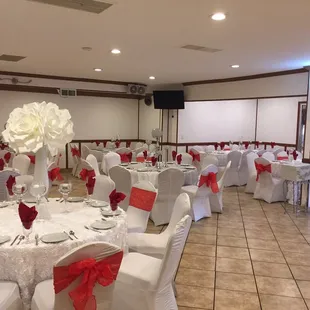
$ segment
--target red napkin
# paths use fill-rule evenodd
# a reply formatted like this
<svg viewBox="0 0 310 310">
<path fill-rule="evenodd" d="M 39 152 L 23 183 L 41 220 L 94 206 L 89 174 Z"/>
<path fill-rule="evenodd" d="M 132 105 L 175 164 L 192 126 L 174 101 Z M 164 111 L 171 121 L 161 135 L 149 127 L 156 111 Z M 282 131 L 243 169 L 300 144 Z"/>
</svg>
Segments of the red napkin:
<svg viewBox="0 0 310 310">
<path fill-rule="evenodd" d="M 245 149 L 248 149 L 249 145 L 249 142 L 244 142 Z"/>
<path fill-rule="evenodd" d="M 180 154 L 176 156 L 177 163 L 180 165 L 182 161 L 182 155 Z"/>
<path fill-rule="evenodd" d="M 155 166 L 157 161 L 157 158 L 153 156 L 152 158 L 151 156 L 152 166 Z"/>
<path fill-rule="evenodd" d="M 295 149 L 292 154 L 294 160 L 297 160 L 298 156 L 298 154 Z"/>
<path fill-rule="evenodd" d="M 7 181 L 6 180 L 6 185 L 10 196 L 12 196 L 14 194 L 12 190 L 13 185 L 16 183 L 15 177 L 11 175 L 10 175 Z"/>
<path fill-rule="evenodd" d="M 63 178 L 61 174 L 60 173 L 60 169 L 61 168 L 57 167 L 49 171 L 48 172 L 48 176 L 51 181 L 57 180 L 61 180 L 59 181 L 63 180 Z"/>
<path fill-rule="evenodd" d="M 116 192 L 116 189 L 114 189 L 110 194 L 109 196 L 110 200 L 110 204 L 112 211 L 115 211 L 117 208 L 118 204 L 126 198 L 126 195 L 120 192 Z"/>
<path fill-rule="evenodd" d="M 98 147 L 100 145 L 100 141 L 98 140 L 95 141 L 95 142 Z"/>
<path fill-rule="evenodd" d="M 8 147 L 8 144 L 2 143 L 0 145 L 0 149 L 3 150 Z"/>
<path fill-rule="evenodd" d="M 176 159 L 177 153 L 174 149 L 172 152 L 172 158 L 174 162 Z"/>
<path fill-rule="evenodd" d="M 9 162 L 11 158 L 11 154 L 12 153 L 8 152 L 4 155 L 4 161 L 5 159 L 6 163 L 10 163 Z"/>
<path fill-rule="evenodd" d="M 131 152 L 127 154 L 126 154 L 130 163 L 132 160 L 132 152 Z"/>
<path fill-rule="evenodd" d="M 103 143 L 104 147 L 106 147 L 107 141 L 108 140 L 104 140 Z"/>
<path fill-rule="evenodd" d="M 120 147 L 120 143 L 121 143 L 118 139 L 115 143 L 116 148 L 119 148 Z"/>
<path fill-rule="evenodd" d="M 88 195 L 92 195 L 93 193 L 94 188 L 96 180 L 94 177 L 89 177 L 87 182 L 86 185 L 87 190 L 88 194 Z"/>
<path fill-rule="evenodd" d="M 147 150 L 143 151 L 143 155 L 145 160 L 147 159 L 147 151 L 145 151 Z"/>
<path fill-rule="evenodd" d="M 28 206 L 21 202 L 19 205 L 19 206 L 18 210 L 21 221 L 25 229 L 30 229 L 32 225 L 32 224 L 36 217 L 38 213 L 36 210 L 35 206 L 34 206 L 30 208 Z"/>
<path fill-rule="evenodd" d="M 221 150 L 223 150 L 225 146 L 225 143 L 224 142 L 220 142 L 220 146 Z"/>
<path fill-rule="evenodd" d="M 74 156 L 81 157 L 80 151 L 76 148 L 71 148 L 71 151 L 73 158 Z"/>
<path fill-rule="evenodd" d="M 257 140 L 255 143 L 256 148 L 259 148 L 259 142 Z"/>
<path fill-rule="evenodd" d="M 0 160 L 0 170 L 1 172 L 4 168 L 5 163 L 3 159 L 1 157 Z"/>
<path fill-rule="evenodd" d="M 31 164 L 35 164 L 35 156 L 33 155 L 28 155 L 28 156 L 30 160 Z"/>
<path fill-rule="evenodd" d="M 216 151 L 218 148 L 218 143 L 216 143 L 214 145 Z"/>
<path fill-rule="evenodd" d="M 131 144 L 131 141 L 126 141 L 126 148 L 130 148 Z"/>
<path fill-rule="evenodd" d="M 271 143 L 271 148 L 273 149 L 275 145 L 275 142 L 271 142 L 270 145 Z"/>
<path fill-rule="evenodd" d="M 121 162 L 128 162 L 129 159 L 128 158 L 127 154 L 123 153 L 124 154 L 119 154 L 121 159 Z"/>
</svg>

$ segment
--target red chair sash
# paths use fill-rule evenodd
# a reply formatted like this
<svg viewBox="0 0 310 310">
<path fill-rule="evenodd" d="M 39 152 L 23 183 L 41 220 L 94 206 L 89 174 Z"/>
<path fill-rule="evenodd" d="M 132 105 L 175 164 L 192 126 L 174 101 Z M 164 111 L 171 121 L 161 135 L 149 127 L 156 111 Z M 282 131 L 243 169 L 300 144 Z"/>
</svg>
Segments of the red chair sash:
<svg viewBox="0 0 310 310">
<path fill-rule="evenodd" d="M 104 147 L 106 147 L 107 141 L 105 139 L 103 142 Z"/>
<path fill-rule="evenodd" d="M 4 168 L 5 163 L 3 159 L 1 157 L 0 160 L 0 170 L 1 172 Z"/>
<path fill-rule="evenodd" d="M 53 271 L 54 277 L 53 277 L 55 294 L 57 294 L 66 288 L 81 275 L 82 277 L 81 281 L 78 286 L 69 292 L 69 295 L 72 300 L 75 310 L 96 310 L 97 306 L 96 299 L 93 293 L 93 289 L 96 283 L 100 284 L 102 286 L 109 286 L 116 280 L 123 256 L 123 252 L 121 251 L 98 262 L 94 258 L 85 259 L 67 266 L 54 267 Z"/>
<path fill-rule="evenodd" d="M 147 212 L 150 212 L 153 208 L 156 197 L 156 192 L 146 190 L 134 187 L 132 187 L 130 198 L 129 205 Z"/>
<path fill-rule="evenodd" d="M 144 157 L 138 157 L 136 158 L 137 162 L 144 162 L 145 158 L 144 160 Z"/>
<path fill-rule="evenodd" d="M 81 170 L 80 175 L 81 179 L 85 181 L 87 180 L 85 179 L 88 179 L 92 177 L 95 177 L 95 171 L 93 170 L 88 170 L 84 168 L 84 169 Z"/>
<path fill-rule="evenodd" d="M 81 156 L 80 151 L 76 148 L 71 148 L 71 152 L 73 157 L 76 156 L 80 158 Z"/>
<path fill-rule="evenodd" d="M 271 172 L 271 164 L 265 165 L 259 164 L 255 162 L 255 167 L 257 171 L 257 174 L 256 181 L 260 180 L 259 179 L 259 175 L 264 172 L 272 173 Z"/>
<path fill-rule="evenodd" d="M 126 141 L 126 148 L 130 148 L 131 144 L 131 141 Z"/>
<path fill-rule="evenodd" d="M 61 168 L 57 167 L 49 171 L 48 172 L 48 176 L 51 181 L 58 180 L 60 181 L 64 179 L 63 178 L 61 174 L 60 173 L 60 169 Z"/>
<path fill-rule="evenodd" d="M 28 156 L 30 160 L 31 164 L 35 164 L 35 155 L 28 155 Z"/>
<path fill-rule="evenodd" d="M 198 186 L 199 187 L 203 186 L 205 183 L 206 187 L 212 188 L 211 189 L 213 193 L 218 193 L 219 191 L 218 185 L 217 182 L 217 174 L 212 172 L 209 173 L 209 174 L 205 176 L 203 175 L 200 176 L 200 178 Z"/>
<path fill-rule="evenodd" d="M 173 150 L 172 153 L 172 158 L 174 162 L 176 160 L 177 152 Z"/>
<path fill-rule="evenodd" d="M 124 154 L 119 154 L 121 159 L 121 162 L 129 162 L 129 160 L 127 154 L 123 153 Z"/>
<path fill-rule="evenodd" d="M 2 143 L 0 143 L 0 149 L 3 150 L 7 148 L 8 146 L 8 144 Z"/>
<path fill-rule="evenodd" d="M 200 163 L 200 154 L 198 153 L 194 153 L 193 151 L 189 151 L 189 153 L 192 157 L 194 162 L 195 161 L 199 161 Z"/>
<path fill-rule="evenodd" d="M 4 155 L 4 159 L 6 163 L 10 163 L 9 162 L 11 158 L 11 154 L 12 153 L 8 152 Z"/>
<path fill-rule="evenodd" d="M 121 141 L 120 143 L 120 141 L 116 141 L 115 144 L 116 148 L 119 148 L 120 146 Z"/>
<path fill-rule="evenodd" d="M 180 165 L 182 161 L 182 155 L 180 154 L 178 155 L 177 155 L 176 159 L 178 164 Z"/>
<path fill-rule="evenodd" d="M 278 155 L 277 160 L 288 160 L 288 156 L 279 156 Z"/>
</svg>

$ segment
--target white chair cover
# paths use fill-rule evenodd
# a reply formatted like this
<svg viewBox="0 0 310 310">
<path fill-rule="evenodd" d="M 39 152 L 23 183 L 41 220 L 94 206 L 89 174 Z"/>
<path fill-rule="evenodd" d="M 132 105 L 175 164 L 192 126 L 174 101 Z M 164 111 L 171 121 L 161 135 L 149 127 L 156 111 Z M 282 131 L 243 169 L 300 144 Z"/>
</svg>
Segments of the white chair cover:
<svg viewBox="0 0 310 310">
<path fill-rule="evenodd" d="M 275 149 L 275 148 L 268 151 L 272 152 L 274 155 L 276 159 L 278 154 L 278 153 L 283 152 L 282 150 L 278 148 L 279 149 Z"/>
<path fill-rule="evenodd" d="M 195 145 L 197 146 L 193 146 L 190 150 L 194 150 L 198 153 L 201 152 L 205 152 L 205 150 L 204 146 L 203 146 Z"/>
<path fill-rule="evenodd" d="M 263 149 L 261 150 L 260 150 L 257 152 L 256 153 L 260 158 L 266 151 L 267 150 Z"/>
<path fill-rule="evenodd" d="M 98 150 L 90 150 L 90 154 L 91 154 L 96 158 L 99 165 L 100 165 L 103 160 L 103 152 Z"/>
<path fill-rule="evenodd" d="M 122 209 L 126 211 L 128 209 L 130 193 L 132 186 L 132 181 L 130 172 L 125 168 L 120 166 L 115 166 L 110 169 L 109 174 L 110 172 L 110 178 L 114 181 L 117 192 L 121 192 L 125 194 L 127 196 L 126 197 L 119 205 Z"/>
<path fill-rule="evenodd" d="M 254 199 L 262 199 L 269 203 L 280 201 L 285 201 L 286 199 L 287 190 L 284 185 L 284 180 L 277 178 L 273 177 L 271 173 L 263 171 L 259 176 L 255 190 L 254 195 Z M 267 159 L 263 158 L 255 158 L 255 163 L 264 165 L 264 166 L 272 164 Z"/>
<path fill-rule="evenodd" d="M 254 193 L 256 186 L 256 178 L 257 174 L 255 166 L 255 159 L 259 158 L 257 154 L 253 152 L 254 153 L 250 153 L 246 156 L 248 169 L 248 175 L 247 184 L 245 190 L 246 193 Z"/>
<path fill-rule="evenodd" d="M 6 183 L 10 175 L 11 175 L 14 177 L 16 177 L 20 175 L 21 174 L 17 171 L 13 171 L 12 169 L 5 169 L 7 170 L 0 171 L 0 201 L 4 201 L 8 200 L 7 190 L 6 185 Z"/>
<path fill-rule="evenodd" d="M 143 143 L 141 142 L 137 142 L 135 146 L 136 149 L 141 148 L 143 148 Z"/>
<path fill-rule="evenodd" d="M 17 169 L 20 173 L 22 175 L 27 175 L 29 169 L 30 163 L 30 159 L 27 155 L 23 154 L 19 154 L 13 158 L 12 164 L 12 168 Z"/>
<path fill-rule="evenodd" d="M 225 180 L 225 187 L 232 186 L 238 186 L 240 185 L 239 172 L 239 168 L 241 157 L 241 152 L 239 151 L 231 151 L 227 156 L 227 160 L 228 162 L 231 161 L 231 165 L 229 169 L 227 170 L 227 174 Z"/>
<path fill-rule="evenodd" d="M 169 168 L 159 173 L 158 178 L 158 193 L 157 197 L 156 202 L 151 212 L 150 217 L 156 226 L 164 224 L 169 223 L 176 199 L 181 192 L 181 189 L 184 184 L 184 173 L 179 169 L 173 168 Z"/>
<path fill-rule="evenodd" d="M 129 205 L 127 211 L 128 231 L 129 233 L 134 232 L 143 233 L 146 231 L 148 220 L 149 220 L 150 212 L 145 211 L 135 207 Z M 141 181 L 135 184 L 134 184 L 132 188 L 137 188 L 142 189 L 148 191 L 157 193 L 157 191 L 153 185 L 153 184 L 147 181 Z M 153 204 L 155 203 L 156 199 L 155 197 Z"/>
<path fill-rule="evenodd" d="M 248 173 L 247 156 L 250 152 L 251 154 L 251 150 L 247 150 L 242 153 L 241 158 L 239 170 L 239 185 L 243 185 L 247 184 L 248 177 Z"/>
<path fill-rule="evenodd" d="M 96 180 L 94 189 L 93 193 L 92 198 L 97 200 L 104 201 L 109 203 L 109 196 L 111 192 L 115 189 L 115 184 L 113 180 L 109 177 L 104 175 L 100 175 L 95 177 Z"/>
<path fill-rule="evenodd" d="M 83 169 L 90 170 L 94 170 L 93 166 L 87 161 L 83 159 L 80 159 L 80 168 Z"/>
<path fill-rule="evenodd" d="M 239 145 L 235 144 L 232 144 L 231 149 L 233 151 L 239 150 Z"/>
<path fill-rule="evenodd" d="M 109 171 L 112 167 L 117 166 L 121 164 L 121 160 L 120 155 L 114 152 L 110 152 L 106 154 L 103 159 L 104 163 L 104 171 L 106 175 L 109 175 Z"/>
<path fill-rule="evenodd" d="M 193 159 L 193 158 L 190 154 L 186 153 L 179 153 L 182 155 L 182 159 L 181 163 L 183 164 L 192 165 Z"/>
<path fill-rule="evenodd" d="M 205 156 L 202 163 L 202 169 L 206 168 L 209 165 L 214 164 L 212 165 L 218 166 L 219 164 L 218 158 L 215 155 L 209 154 Z"/>
<path fill-rule="evenodd" d="M 268 160 L 269 161 L 274 161 L 275 159 L 275 157 L 273 153 L 269 152 L 266 152 L 262 154 L 262 158 L 264 158 Z"/>
<path fill-rule="evenodd" d="M 209 145 L 205 147 L 205 151 L 207 152 L 211 152 L 215 151 L 215 146 L 213 145 Z"/>
<path fill-rule="evenodd" d="M 17 284 L 17 283 L 12 282 L 8 281 L 0 281 L 0 309 L 3 310 L 22 310 L 23 308 L 22 302 L 20 297 L 19 288 Z"/>
<path fill-rule="evenodd" d="M 174 231 L 171 235 L 168 241 L 166 250 L 163 260 L 137 253 L 130 253 L 124 257 L 115 286 L 113 305 L 113 310 L 176 310 L 178 309 L 172 285 L 180 260 L 192 221 L 191 217 L 186 215 L 177 225 Z"/>
<path fill-rule="evenodd" d="M 83 145 L 81 147 L 81 158 L 86 159 L 89 154 L 90 154 L 90 149 L 87 147 L 89 146 Z"/>
<path fill-rule="evenodd" d="M 177 198 L 174 205 L 172 214 L 170 219 L 169 224 L 165 231 L 159 234 L 141 233 L 130 233 L 128 236 L 128 245 L 131 252 L 136 252 L 147 255 L 162 259 L 164 256 L 169 238 L 175 229 L 178 222 L 186 215 L 190 214 L 190 199 L 187 193 L 181 193 Z"/>
<path fill-rule="evenodd" d="M 54 291 L 53 280 L 47 280 L 40 283 L 36 286 L 31 307 L 32 310 L 65 310 L 74 309 L 72 301 L 68 293 L 78 286 L 82 280 L 83 275 L 81 275 L 66 288 L 57 294 L 55 295 Z M 60 259 L 55 265 L 56 267 L 67 266 L 85 259 L 94 258 L 99 261 L 122 251 L 119 247 L 108 243 L 99 242 L 83 245 L 72 250 Z M 93 289 L 93 293 L 96 297 L 97 309 L 107 310 L 111 310 L 115 282 L 108 286 L 103 286 L 96 283 Z"/>
<path fill-rule="evenodd" d="M 72 174 L 74 176 L 78 176 L 80 172 L 81 169 L 80 164 L 80 160 L 82 159 L 77 156 L 72 156 L 73 163 Z M 70 144 L 71 150 L 70 148 L 70 152 L 72 149 L 79 149 L 78 145 L 76 144 Z"/>
<path fill-rule="evenodd" d="M 86 159 L 87 162 L 91 165 L 95 172 L 96 176 L 100 176 L 99 166 L 96 158 L 93 154 L 89 154 Z"/>
</svg>

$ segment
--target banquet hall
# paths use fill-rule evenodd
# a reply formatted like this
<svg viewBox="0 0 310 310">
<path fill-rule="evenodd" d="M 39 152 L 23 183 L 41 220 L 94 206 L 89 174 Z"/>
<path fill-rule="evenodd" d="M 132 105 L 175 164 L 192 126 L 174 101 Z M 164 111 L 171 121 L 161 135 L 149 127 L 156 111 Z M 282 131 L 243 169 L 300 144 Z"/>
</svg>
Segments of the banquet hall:
<svg viewBox="0 0 310 310">
<path fill-rule="evenodd" d="M 310 310 L 310 190 L 310 113 L 308 109 L 309 95 L 310 46 L 307 40 L 310 8 L 309 1 L 183 0 L 158 1 L 139 0 L 0 0 L 0 127 L 0 269 L 0 310 L 269 310 Z"/>
</svg>

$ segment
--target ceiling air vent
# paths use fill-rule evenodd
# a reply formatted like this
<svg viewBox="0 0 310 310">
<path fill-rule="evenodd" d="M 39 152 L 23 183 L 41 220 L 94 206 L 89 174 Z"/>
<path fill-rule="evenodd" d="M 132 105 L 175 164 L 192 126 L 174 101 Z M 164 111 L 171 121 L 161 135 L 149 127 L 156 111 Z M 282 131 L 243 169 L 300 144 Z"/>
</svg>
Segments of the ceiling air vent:
<svg viewBox="0 0 310 310">
<path fill-rule="evenodd" d="M 99 14 L 109 8 L 112 4 L 100 1 L 90 0 L 29 0 L 27 1 L 35 2 L 52 5 L 73 9 Z"/>
<path fill-rule="evenodd" d="M 2 54 L 0 57 L 0 61 L 18 62 L 19 61 L 27 57 L 22 56 L 12 55 Z"/>
<path fill-rule="evenodd" d="M 202 46 L 194 45 L 185 45 L 180 48 L 184 49 L 198 51 L 209 53 L 213 53 L 222 51 L 221 49 L 211 48 Z"/>
</svg>

